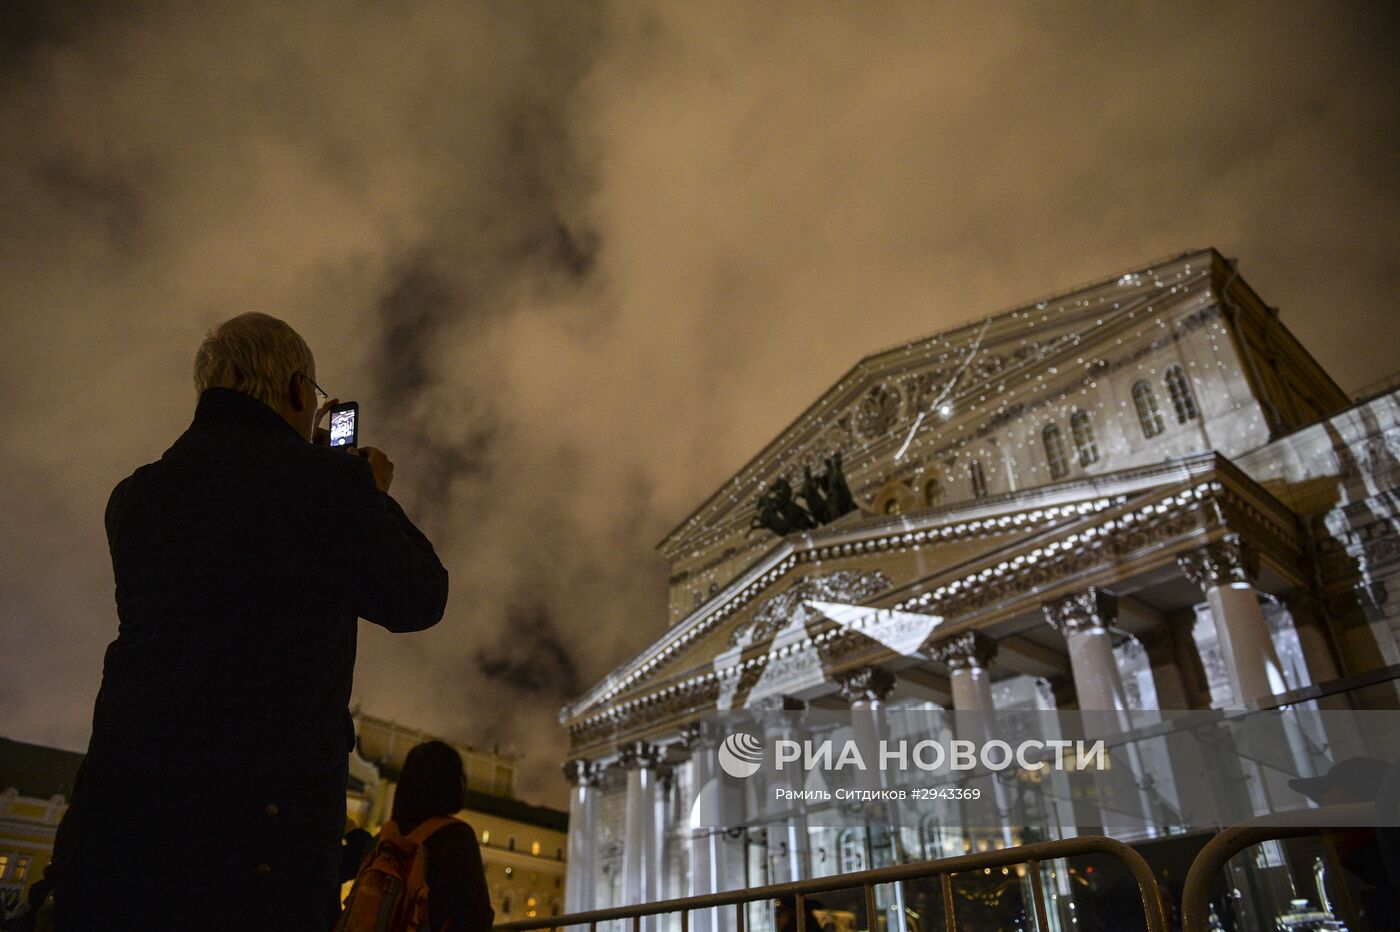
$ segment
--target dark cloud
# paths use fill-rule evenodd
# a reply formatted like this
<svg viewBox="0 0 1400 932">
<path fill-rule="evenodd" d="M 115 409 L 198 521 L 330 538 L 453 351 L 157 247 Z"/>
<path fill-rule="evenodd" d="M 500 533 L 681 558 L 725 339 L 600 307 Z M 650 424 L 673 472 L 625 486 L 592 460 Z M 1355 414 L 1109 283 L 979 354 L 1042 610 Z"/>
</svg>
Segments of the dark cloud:
<svg viewBox="0 0 1400 932">
<path fill-rule="evenodd" d="M 204 330 L 250 308 L 286 316 L 312 343 L 324 387 L 361 403 L 367 439 L 396 459 L 395 492 L 438 544 L 453 579 L 447 620 L 412 637 L 364 627 L 355 697 L 367 710 L 521 756 L 518 785 L 528 798 L 562 804 L 560 704 L 665 630 L 665 567 L 652 545 L 863 354 L 1191 247 L 1218 245 L 1347 389 L 1390 373 L 1400 345 L 1389 304 L 1400 283 L 1393 247 L 1400 210 L 1395 15 L 1387 4 L 1179 4 L 475 3 L 423 0 L 397 5 L 7 3 L 0 20 L 0 138 L 0 314 L 7 364 L 0 367 L 0 510 L 10 531 L 0 546 L 0 684 L 12 736 L 82 747 L 115 612 L 100 515 L 112 485 L 168 446 L 191 416 L 190 359 Z"/>
<path fill-rule="evenodd" d="M 580 682 L 577 668 L 565 643 L 561 640 L 547 611 L 538 604 L 507 611 L 508 636 L 498 643 L 477 652 L 476 661 L 478 670 L 496 684 L 514 692 L 527 693 L 562 704 L 577 696 L 584 684 Z M 523 639 L 532 647 L 527 653 L 518 648 Z"/>
<path fill-rule="evenodd" d="M 379 310 L 383 332 L 383 355 L 374 363 L 380 378 L 380 391 L 391 415 L 401 413 L 410 407 L 410 400 L 423 390 L 431 378 L 428 362 L 431 348 L 441 335 L 441 325 L 451 316 L 454 302 L 446 283 L 424 264 L 414 262 L 390 281 L 389 290 L 380 304 Z"/>
</svg>

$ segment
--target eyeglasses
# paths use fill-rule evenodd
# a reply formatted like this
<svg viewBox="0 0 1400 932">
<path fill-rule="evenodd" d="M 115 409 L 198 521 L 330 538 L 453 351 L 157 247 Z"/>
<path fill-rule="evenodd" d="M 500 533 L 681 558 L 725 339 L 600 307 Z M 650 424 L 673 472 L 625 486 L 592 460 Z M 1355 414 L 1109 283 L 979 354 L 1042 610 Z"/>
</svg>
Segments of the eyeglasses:
<svg viewBox="0 0 1400 932">
<path fill-rule="evenodd" d="M 326 392 L 319 387 L 315 381 L 311 379 L 309 375 L 304 375 L 304 376 L 315 392 L 320 398 L 328 400 L 329 396 Z"/>
</svg>

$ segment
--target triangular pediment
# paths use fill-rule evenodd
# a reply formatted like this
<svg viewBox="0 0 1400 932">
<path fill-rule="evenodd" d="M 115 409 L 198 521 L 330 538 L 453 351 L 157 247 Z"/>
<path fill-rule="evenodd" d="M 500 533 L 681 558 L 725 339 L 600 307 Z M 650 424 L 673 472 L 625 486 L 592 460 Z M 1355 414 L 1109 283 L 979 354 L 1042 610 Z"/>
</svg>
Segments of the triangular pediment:
<svg viewBox="0 0 1400 932">
<path fill-rule="evenodd" d="M 955 572 L 1032 538 L 1050 535 L 1080 519 L 1087 509 L 1101 508 L 1181 479 L 1177 466 L 1133 469 L 1117 474 L 884 519 L 867 516 L 787 541 L 767 553 L 706 606 L 676 626 L 565 711 L 565 719 L 583 715 L 694 676 L 784 648 L 785 639 L 801 638 L 866 616 L 857 609 L 890 608 L 921 581 Z"/>
</svg>

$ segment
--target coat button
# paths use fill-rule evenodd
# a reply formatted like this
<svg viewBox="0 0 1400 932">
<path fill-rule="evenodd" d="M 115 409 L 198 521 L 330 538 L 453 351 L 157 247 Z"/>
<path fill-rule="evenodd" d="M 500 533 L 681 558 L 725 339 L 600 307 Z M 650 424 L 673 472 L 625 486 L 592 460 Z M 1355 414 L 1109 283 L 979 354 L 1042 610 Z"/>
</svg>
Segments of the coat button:
<svg viewBox="0 0 1400 932">
<path fill-rule="evenodd" d="M 272 871 L 270 865 L 264 863 L 257 866 L 255 870 L 258 877 L 269 877 Z"/>
<path fill-rule="evenodd" d="M 276 803 L 270 803 L 265 806 L 264 812 L 269 816 L 276 816 L 280 810 Z"/>
</svg>

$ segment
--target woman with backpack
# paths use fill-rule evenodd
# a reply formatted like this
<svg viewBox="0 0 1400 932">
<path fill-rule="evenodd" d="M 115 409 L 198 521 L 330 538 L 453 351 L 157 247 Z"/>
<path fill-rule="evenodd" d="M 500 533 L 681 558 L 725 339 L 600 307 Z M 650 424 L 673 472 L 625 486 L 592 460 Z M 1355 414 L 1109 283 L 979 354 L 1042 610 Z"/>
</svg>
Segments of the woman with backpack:
<svg viewBox="0 0 1400 932">
<path fill-rule="evenodd" d="M 440 740 L 417 744 L 406 757 L 395 795 L 390 821 L 385 824 L 360 869 L 336 932 L 445 932 L 488 932 L 494 920 L 482 859 L 474 830 L 454 815 L 464 807 L 466 780 L 462 759 L 456 750 Z"/>
</svg>

